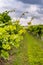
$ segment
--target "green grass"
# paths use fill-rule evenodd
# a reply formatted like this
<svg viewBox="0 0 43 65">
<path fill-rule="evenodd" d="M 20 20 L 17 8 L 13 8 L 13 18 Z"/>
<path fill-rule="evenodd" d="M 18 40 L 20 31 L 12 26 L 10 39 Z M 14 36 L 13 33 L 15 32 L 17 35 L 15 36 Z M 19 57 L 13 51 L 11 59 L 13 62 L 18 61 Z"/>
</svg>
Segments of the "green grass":
<svg viewBox="0 0 43 65">
<path fill-rule="evenodd" d="M 39 41 L 41 40 L 36 39 L 31 35 L 27 33 L 26 35 L 27 47 L 28 45 L 27 49 L 28 48 L 27 52 L 28 52 L 29 64 L 30 65 L 43 65 L 43 42 Z"/>
<path fill-rule="evenodd" d="M 12 62 L 10 61 L 11 62 L 5 65 L 43 65 L 43 42 L 38 39 L 37 39 L 28 33 L 26 33 L 24 37 L 24 39 L 21 43 L 20 48 L 19 46 L 18 50 L 12 50 L 15 51 L 14 53 L 17 53 L 13 55 L 15 56 L 12 58 Z M 16 51 L 17 51 L 18 52 L 16 52 Z"/>
</svg>

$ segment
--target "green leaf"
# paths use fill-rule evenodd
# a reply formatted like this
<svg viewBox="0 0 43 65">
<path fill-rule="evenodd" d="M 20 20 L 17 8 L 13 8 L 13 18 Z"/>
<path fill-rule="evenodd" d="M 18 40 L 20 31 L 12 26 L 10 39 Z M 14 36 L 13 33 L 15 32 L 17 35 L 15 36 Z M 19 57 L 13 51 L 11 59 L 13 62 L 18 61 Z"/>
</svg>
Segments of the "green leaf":
<svg viewBox="0 0 43 65">
<path fill-rule="evenodd" d="M 1 53 L 2 51 L 1 57 L 5 58 L 3 59 L 8 59 L 9 57 L 9 53 L 6 51 L 2 50 Z"/>
</svg>

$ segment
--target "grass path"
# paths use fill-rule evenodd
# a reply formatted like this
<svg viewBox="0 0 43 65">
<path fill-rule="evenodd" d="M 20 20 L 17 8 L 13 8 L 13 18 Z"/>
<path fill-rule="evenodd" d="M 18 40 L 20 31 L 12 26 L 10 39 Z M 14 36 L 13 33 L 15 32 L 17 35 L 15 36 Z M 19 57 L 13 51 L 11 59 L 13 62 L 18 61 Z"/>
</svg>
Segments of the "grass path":
<svg viewBox="0 0 43 65">
<path fill-rule="evenodd" d="M 29 61 L 29 65 L 43 65 L 43 42 L 41 42 L 41 41 L 36 39 L 31 35 L 27 33 L 26 36 L 27 45 L 28 51 L 27 49 Z"/>
<path fill-rule="evenodd" d="M 24 40 L 22 41 L 20 46 L 18 50 L 17 49 L 17 54 L 14 55 L 12 59 L 12 62 L 5 65 L 43 65 L 43 42 L 42 42 L 39 40 L 38 40 L 28 33 L 26 33 L 24 37 Z M 15 51 L 14 49 L 13 51 Z"/>
</svg>

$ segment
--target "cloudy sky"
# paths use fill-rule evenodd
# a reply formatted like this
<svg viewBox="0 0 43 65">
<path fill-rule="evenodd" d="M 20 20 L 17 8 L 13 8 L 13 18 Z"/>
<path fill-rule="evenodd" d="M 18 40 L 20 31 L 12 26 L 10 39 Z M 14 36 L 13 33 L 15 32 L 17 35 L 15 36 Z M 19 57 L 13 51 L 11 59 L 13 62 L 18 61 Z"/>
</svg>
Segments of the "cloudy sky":
<svg viewBox="0 0 43 65">
<path fill-rule="evenodd" d="M 6 10 L 10 10 L 15 9 L 16 10 L 15 14 L 14 12 L 9 14 L 14 18 L 14 19 L 20 17 L 20 15 L 24 12 L 29 12 L 25 14 L 26 15 L 22 17 L 21 20 L 21 22 L 22 20 L 24 25 L 24 21 L 26 25 L 26 21 L 29 21 L 31 17 L 35 17 L 36 18 L 32 21 L 34 24 L 39 23 L 43 23 L 43 0 L 0 0 L 0 12 L 2 12 Z"/>
</svg>

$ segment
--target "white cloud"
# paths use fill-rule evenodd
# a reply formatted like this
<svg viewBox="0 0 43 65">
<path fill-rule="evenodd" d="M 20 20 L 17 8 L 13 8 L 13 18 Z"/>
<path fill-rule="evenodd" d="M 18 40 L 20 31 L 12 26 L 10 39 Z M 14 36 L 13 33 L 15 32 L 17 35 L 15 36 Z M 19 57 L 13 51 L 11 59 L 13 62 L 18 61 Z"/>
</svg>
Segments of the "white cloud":
<svg viewBox="0 0 43 65">
<path fill-rule="evenodd" d="M 28 5 L 30 6 L 26 8 L 26 12 L 27 11 L 31 14 L 35 14 L 33 15 L 38 14 L 38 10 L 40 10 L 39 6 L 37 5 Z"/>
<path fill-rule="evenodd" d="M 29 25 L 26 23 L 30 22 L 31 18 L 31 17 L 26 18 L 28 19 L 22 18 L 20 20 L 20 24 L 24 25 L 25 26 Z M 31 22 L 32 25 L 41 24 L 43 24 L 43 19 L 33 19 Z"/>
<path fill-rule="evenodd" d="M 14 17 L 12 20 L 12 22 L 18 20 L 20 20 L 20 24 L 25 25 L 23 26 L 27 26 L 27 24 L 31 19 L 31 17 L 25 18 L 27 19 L 23 18 L 18 18 Z"/>
<path fill-rule="evenodd" d="M 39 11 L 43 10 L 43 8 L 40 9 L 39 5 L 28 4 L 24 4 L 23 2 L 15 0 L 0 0 L 0 12 L 7 10 L 13 9 L 16 8 L 17 12 L 14 14 L 13 12 L 13 16 L 11 13 L 11 16 L 15 17 L 15 19 L 18 19 L 16 17 L 19 15 L 20 16 L 19 12 L 20 13 L 21 10 L 21 13 L 25 11 L 28 11 L 29 13 L 28 18 L 26 14 L 27 19 L 23 18 L 20 19 L 21 23 L 21 24 L 26 25 L 27 25 L 27 21 L 29 21 L 32 16 L 34 16 L 39 17 L 40 15 L 40 19 L 35 19 L 34 22 L 35 20 L 34 24 L 37 24 L 35 23 L 37 20 L 37 23 L 40 23 L 40 21 L 43 21 L 42 17 L 43 19 L 43 14 L 39 13 L 38 11 Z"/>
<path fill-rule="evenodd" d="M 20 20 L 20 24 L 24 25 L 22 26 L 27 26 L 28 24 L 26 23 L 30 22 L 31 18 L 32 17 L 24 18 L 20 18 L 20 19 L 15 17 L 11 20 L 13 21 Z M 41 24 L 43 24 L 43 19 L 33 19 L 31 22 L 32 25 Z"/>
<path fill-rule="evenodd" d="M 8 7 L 9 8 L 10 7 L 19 9 L 23 7 L 23 3 L 16 0 L 0 0 L 0 8 L 3 7 L 1 8 L 6 7 L 7 8 Z"/>
<path fill-rule="evenodd" d="M 26 19 L 25 18 L 21 18 L 20 20 L 20 24 L 25 25 L 27 25 L 27 21 L 28 23 L 30 19 L 30 17 Z"/>
<path fill-rule="evenodd" d="M 2 0 L 0 0 L 0 9 L 3 5 L 4 7 L 4 4 Z"/>
<path fill-rule="evenodd" d="M 36 12 L 38 9 L 39 8 L 35 5 L 30 5 L 30 8 L 29 6 L 28 11 L 32 13 L 32 12 Z"/>
</svg>

